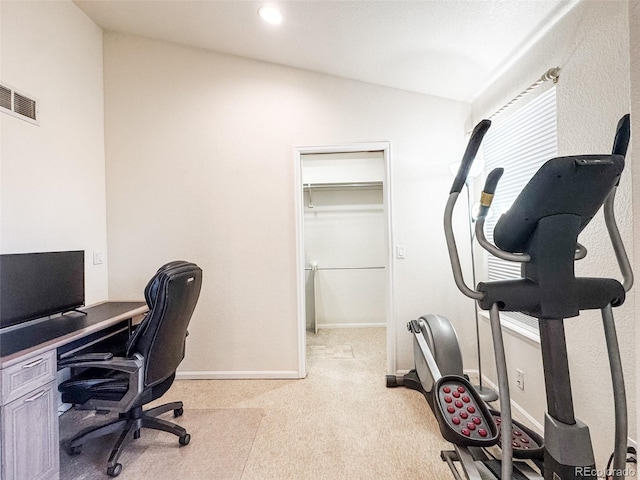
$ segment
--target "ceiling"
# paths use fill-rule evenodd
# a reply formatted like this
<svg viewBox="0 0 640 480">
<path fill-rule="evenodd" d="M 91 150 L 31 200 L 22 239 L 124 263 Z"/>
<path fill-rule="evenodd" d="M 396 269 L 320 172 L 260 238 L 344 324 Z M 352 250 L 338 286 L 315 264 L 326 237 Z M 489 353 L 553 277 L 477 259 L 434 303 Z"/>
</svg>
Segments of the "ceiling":
<svg viewBox="0 0 640 480">
<path fill-rule="evenodd" d="M 576 5 L 579 0 L 406 0 L 383 1 L 363 0 L 275 0 L 270 2 L 281 10 L 285 20 L 279 25 L 265 24 L 257 14 L 257 9 L 269 1 L 243 0 L 74 0 L 77 5 L 104 30 L 132 34 L 390 87 L 464 101 L 472 101 L 505 69 L 554 23 Z"/>
</svg>

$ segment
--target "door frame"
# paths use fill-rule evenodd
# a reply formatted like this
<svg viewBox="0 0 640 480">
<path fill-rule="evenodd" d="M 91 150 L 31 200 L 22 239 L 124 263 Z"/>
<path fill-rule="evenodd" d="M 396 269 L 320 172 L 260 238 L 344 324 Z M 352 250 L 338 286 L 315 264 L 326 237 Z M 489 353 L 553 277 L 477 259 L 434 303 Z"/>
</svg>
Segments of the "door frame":
<svg viewBox="0 0 640 480">
<path fill-rule="evenodd" d="M 390 142 L 369 142 L 341 145 L 308 146 L 294 147 L 295 207 L 296 215 L 296 268 L 298 360 L 298 378 L 305 378 L 307 374 L 306 357 L 306 318 L 305 295 L 304 232 L 304 196 L 302 178 L 302 164 L 303 156 L 307 154 L 324 154 L 370 152 L 382 152 L 384 161 L 385 172 L 383 182 L 383 207 L 385 215 L 385 228 L 387 247 L 387 259 L 386 280 L 387 298 L 385 315 L 386 319 L 387 355 L 387 373 L 396 374 L 396 331 L 394 321 L 394 279 L 393 230 L 391 201 L 392 197 L 391 166 L 391 149 Z"/>
</svg>

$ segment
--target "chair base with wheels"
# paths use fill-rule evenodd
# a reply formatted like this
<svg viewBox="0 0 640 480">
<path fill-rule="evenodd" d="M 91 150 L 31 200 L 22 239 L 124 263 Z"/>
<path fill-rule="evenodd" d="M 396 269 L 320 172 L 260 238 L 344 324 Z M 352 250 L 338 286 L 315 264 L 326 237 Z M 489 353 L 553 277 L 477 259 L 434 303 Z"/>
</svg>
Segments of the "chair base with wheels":
<svg viewBox="0 0 640 480">
<path fill-rule="evenodd" d="M 131 438 L 136 439 L 140 438 L 142 428 L 159 430 L 177 435 L 180 446 L 185 446 L 189 444 L 191 437 L 183 427 L 156 417 L 172 410 L 174 417 L 181 417 L 184 411 L 182 402 L 172 402 L 144 411 L 141 406 L 134 408 L 128 412 L 120 414 L 118 419 L 100 426 L 87 428 L 75 435 L 70 441 L 67 447 L 69 455 L 81 454 L 84 441 L 122 431 L 111 451 L 107 464 L 107 474 L 112 477 L 118 476 L 122 470 L 122 464 L 117 462 L 126 444 Z"/>
</svg>

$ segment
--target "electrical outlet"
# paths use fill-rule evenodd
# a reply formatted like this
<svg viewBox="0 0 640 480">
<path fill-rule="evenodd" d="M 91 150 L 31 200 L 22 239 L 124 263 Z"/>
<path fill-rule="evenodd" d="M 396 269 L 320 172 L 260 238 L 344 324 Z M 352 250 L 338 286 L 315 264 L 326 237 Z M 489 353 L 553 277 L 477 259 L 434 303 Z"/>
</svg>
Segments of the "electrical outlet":
<svg viewBox="0 0 640 480">
<path fill-rule="evenodd" d="M 522 370 L 518 369 L 516 369 L 516 383 L 519 389 L 523 390 L 524 392 L 524 374 Z"/>
</svg>

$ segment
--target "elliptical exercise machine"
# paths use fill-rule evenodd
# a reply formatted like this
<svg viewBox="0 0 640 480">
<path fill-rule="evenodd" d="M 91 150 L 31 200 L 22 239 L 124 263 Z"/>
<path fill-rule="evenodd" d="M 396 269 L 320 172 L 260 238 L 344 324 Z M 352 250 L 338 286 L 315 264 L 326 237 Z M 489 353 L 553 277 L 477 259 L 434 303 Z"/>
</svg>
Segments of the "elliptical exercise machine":
<svg viewBox="0 0 640 480">
<path fill-rule="evenodd" d="M 475 230 L 479 244 L 495 257 L 521 263 L 522 279 L 480 282 L 474 290 L 465 285 L 452 226 L 452 217 L 455 204 L 483 138 L 492 122 L 482 120 L 473 131 L 451 190 L 444 217 L 446 240 L 456 285 L 464 295 L 478 302 L 481 309 L 489 310 L 496 365 L 501 413 L 490 409 L 462 373 L 462 361 L 455 332 L 447 319 L 437 315 L 426 315 L 410 322 L 407 329 L 413 334 L 415 369 L 402 377 L 387 376 L 387 387 L 404 386 L 423 392 L 434 413 L 443 437 L 454 445 L 454 450 L 440 452 L 456 479 L 533 479 L 558 480 L 597 479 L 597 473 L 588 426 L 574 417 L 564 325 L 564 318 L 577 316 L 581 310 L 601 309 L 614 393 L 615 441 L 611 478 L 624 478 L 627 448 L 627 417 L 625 387 L 612 307 L 620 306 L 633 283 L 633 273 L 614 217 L 614 202 L 630 137 L 630 118 L 626 114 L 618 123 L 612 154 L 557 157 L 546 162 L 524 188 L 509 210 L 499 220 L 494 229 L 494 246 L 484 235 L 484 223 L 503 169 L 499 168 L 489 173 L 481 197 L 481 207 Z M 512 419 L 505 355 L 499 311 L 521 312 L 538 318 L 548 411 L 545 416 L 544 438 Z M 615 255 L 623 277 L 622 284 L 615 279 L 574 277 L 574 262 L 585 257 L 588 250 L 578 243 L 578 236 L 601 207 Z M 499 444 L 501 453 L 494 456 L 488 448 Z"/>
</svg>

